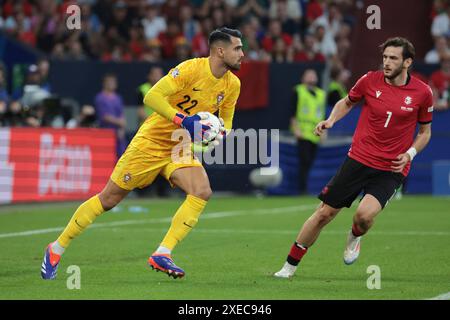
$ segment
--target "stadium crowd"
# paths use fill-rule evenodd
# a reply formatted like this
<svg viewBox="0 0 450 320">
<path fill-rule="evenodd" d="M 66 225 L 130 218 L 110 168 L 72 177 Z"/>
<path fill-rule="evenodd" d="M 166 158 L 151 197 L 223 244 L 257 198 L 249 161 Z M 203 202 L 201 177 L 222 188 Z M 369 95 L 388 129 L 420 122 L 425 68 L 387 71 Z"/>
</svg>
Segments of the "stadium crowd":
<svg viewBox="0 0 450 320">
<path fill-rule="evenodd" d="M 355 26 L 356 11 L 361 4 L 358 0 L 135 0 L 80 0 L 76 1 L 30 0 L 5 0 L 0 2 L 0 31 L 43 52 L 50 59 L 117 61 L 121 62 L 134 61 L 159 62 L 163 60 L 181 61 L 193 57 L 208 56 L 208 35 L 214 29 L 225 25 L 240 29 L 243 35 L 245 59 L 272 62 L 328 62 L 332 74 L 348 76 L 348 63 L 352 31 Z M 52 93 L 47 80 L 49 64 L 47 58 L 34 65 L 29 67 L 26 73 L 24 87 L 14 92 L 7 92 L 4 68 L 0 68 L 0 125 L 21 126 L 36 126 L 47 125 L 39 112 L 23 117 L 17 115 L 29 106 L 24 99 L 28 88 L 39 88 L 38 98 Z M 442 68 L 431 75 L 429 82 L 435 92 L 436 108 L 441 110 L 449 108 L 450 52 L 448 41 L 450 34 L 450 7 L 447 0 L 435 0 L 430 17 L 432 24 L 431 33 L 436 45 L 425 56 L 426 63 L 440 63 Z M 81 15 L 81 29 L 69 30 L 66 24 L 68 7 L 73 4 L 79 5 Z M 73 125 L 91 125 L 92 107 L 79 107 L 80 118 L 75 119 Z"/>
<path fill-rule="evenodd" d="M 283 62 L 288 61 L 322 61 L 329 59 L 345 61 L 350 45 L 350 35 L 354 22 L 355 0 L 328 1 L 318 0 L 190 0 L 142 0 L 116 1 L 94 0 L 64 1 L 40 0 L 41 1 L 23 0 L 16 1 L 6 0 L 1 8 L 0 28 L 20 40 L 49 54 L 52 58 L 63 59 L 99 59 L 105 61 L 130 61 L 134 60 L 156 62 L 165 59 L 183 60 L 192 57 L 206 56 L 208 52 L 207 39 L 210 32 L 214 29 L 225 25 L 242 30 L 244 37 L 244 47 L 247 59 Z M 81 29 L 76 31 L 66 28 L 67 8 L 72 4 L 78 4 L 81 10 Z"/>
</svg>

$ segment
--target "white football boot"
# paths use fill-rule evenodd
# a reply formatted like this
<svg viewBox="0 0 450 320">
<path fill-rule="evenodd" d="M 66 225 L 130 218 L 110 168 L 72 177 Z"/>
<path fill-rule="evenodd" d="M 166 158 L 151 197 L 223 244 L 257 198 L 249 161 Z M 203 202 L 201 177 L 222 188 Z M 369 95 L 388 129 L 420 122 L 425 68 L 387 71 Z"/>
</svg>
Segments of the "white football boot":
<svg viewBox="0 0 450 320">
<path fill-rule="evenodd" d="M 354 263 L 357 259 L 359 255 L 360 251 L 360 246 L 361 236 L 355 237 L 350 229 L 347 240 L 346 248 L 344 252 L 344 263 L 348 265 Z"/>
<path fill-rule="evenodd" d="M 287 262 L 285 262 L 285 263 L 281 270 L 275 273 L 274 276 L 280 278 L 291 278 L 294 274 L 297 268 L 297 266 L 294 266 L 290 264 Z"/>
</svg>

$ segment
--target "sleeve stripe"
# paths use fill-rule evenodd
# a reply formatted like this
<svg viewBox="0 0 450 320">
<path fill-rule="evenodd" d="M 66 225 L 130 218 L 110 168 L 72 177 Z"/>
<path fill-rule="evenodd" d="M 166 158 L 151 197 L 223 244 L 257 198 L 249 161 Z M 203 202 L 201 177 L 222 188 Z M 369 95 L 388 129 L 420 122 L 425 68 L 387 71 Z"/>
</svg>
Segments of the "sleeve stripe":
<svg viewBox="0 0 450 320">
<path fill-rule="evenodd" d="M 418 121 L 418 123 L 423 124 L 427 124 L 432 123 L 431 119 L 430 121 Z"/>
</svg>

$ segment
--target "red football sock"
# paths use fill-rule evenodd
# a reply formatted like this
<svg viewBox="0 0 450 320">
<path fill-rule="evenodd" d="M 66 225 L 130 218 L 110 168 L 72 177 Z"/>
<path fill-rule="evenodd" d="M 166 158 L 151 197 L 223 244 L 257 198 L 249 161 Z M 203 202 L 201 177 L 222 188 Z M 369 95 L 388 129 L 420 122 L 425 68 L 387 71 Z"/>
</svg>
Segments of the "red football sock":
<svg viewBox="0 0 450 320">
<path fill-rule="evenodd" d="M 292 265 L 297 266 L 302 258 L 306 253 L 308 249 L 306 246 L 301 245 L 296 242 L 292 245 L 292 246 L 289 254 L 287 258 L 287 262 Z"/>
<path fill-rule="evenodd" d="M 355 237 L 358 237 L 363 235 L 365 233 L 360 231 L 359 230 L 356 224 L 354 223 L 353 222 L 352 228 L 352 232 Z"/>
</svg>

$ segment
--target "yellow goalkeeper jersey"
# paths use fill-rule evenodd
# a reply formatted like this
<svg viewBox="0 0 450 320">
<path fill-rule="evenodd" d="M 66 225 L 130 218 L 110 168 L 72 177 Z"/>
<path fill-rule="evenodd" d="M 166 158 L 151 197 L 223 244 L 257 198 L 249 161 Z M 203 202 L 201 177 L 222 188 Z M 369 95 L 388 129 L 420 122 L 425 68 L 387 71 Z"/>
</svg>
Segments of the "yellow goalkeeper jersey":
<svg viewBox="0 0 450 320">
<path fill-rule="evenodd" d="M 208 58 L 194 58 L 183 62 L 171 70 L 148 91 L 144 99 L 144 104 L 156 111 L 146 119 L 133 139 L 130 145 L 153 156 L 163 158 L 170 156 L 172 148 L 179 142 L 171 140 L 173 131 L 180 128 L 171 122 L 177 112 L 190 116 L 200 112 L 207 112 L 214 113 L 219 110 L 219 117 L 223 118 L 226 129 L 231 129 L 235 107 L 240 91 L 240 81 L 234 74 L 229 71 L 221 78 L 217 78 L 212 74 Z"/>
</svg>

